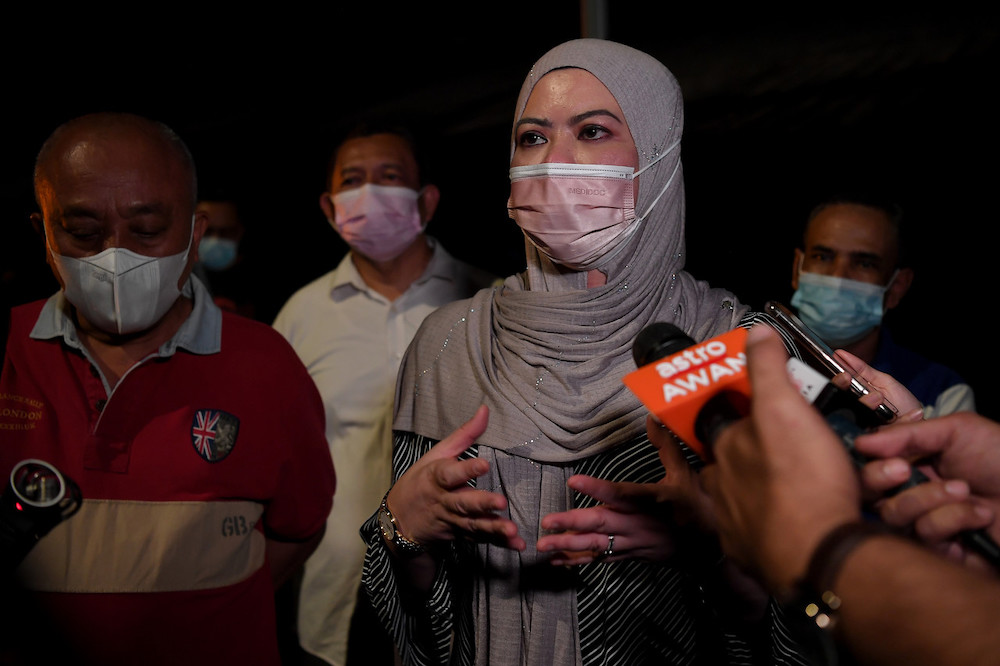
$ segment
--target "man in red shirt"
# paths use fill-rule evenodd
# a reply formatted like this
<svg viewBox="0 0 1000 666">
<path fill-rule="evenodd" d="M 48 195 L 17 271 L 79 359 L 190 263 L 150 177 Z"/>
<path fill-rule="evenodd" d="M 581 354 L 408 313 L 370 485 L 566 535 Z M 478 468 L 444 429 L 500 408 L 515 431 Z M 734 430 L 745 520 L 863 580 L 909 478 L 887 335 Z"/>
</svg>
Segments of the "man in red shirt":
<svg viewBox="0 0 1000 666">
<path fill-rule="evenodd" d="M 51 299 L 14 308 L 0 387 L 0 473 L 6 475 L 21 459 L 36 458 L 50 463 L 77 483 L 84 498 L 79 512 L 58 525 L 29 552 L 15 573 L 19 588 L 43 614 L 30 624 L 50 628 L 79 662 L 109 664 L 279 664 L 273 591 L 312 552 L 323 533 L 336 482 L 325 438 L 323 407 L 314 384 L 292 349 L 271 327 L 220 311 L 191 271 L 205 226 L 204 216 L 196 213 L 196 176 L 189 150 L 167 126 L 128 114 L 94 114 L 66 122 L 46 141 L 36 161 L 35 186 L 49 262 L 62 288 Z"/>
</svg>

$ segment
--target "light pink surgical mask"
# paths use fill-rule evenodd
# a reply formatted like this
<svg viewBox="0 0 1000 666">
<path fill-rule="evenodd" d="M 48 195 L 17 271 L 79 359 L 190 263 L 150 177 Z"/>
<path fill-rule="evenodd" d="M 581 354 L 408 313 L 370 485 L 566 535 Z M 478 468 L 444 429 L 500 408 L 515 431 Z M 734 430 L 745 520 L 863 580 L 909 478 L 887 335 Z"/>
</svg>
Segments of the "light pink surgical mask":
<svg viewBox="0 0 1000 666">
<path fill-rule="evenodd" d="M 330 196 L 334 206 L 335 218 L 329 221 L 348 245 L 357 252 L 375 261 L 389 261 L 399 256 L 423 230 L 418 204 L 420 193 L 407 187 L 366 184 L 358 188 L 343 191 Z"/>
<path fill-rule="evenodd" d="M 553 261 L 575 270 L 588 270 L 619 252 L 673 180 L 673 175 L 644 214 L 637 219 L 634 198 L 634 178 L 671 152 L 672 146 L 639 172 L 628 166 L 586 164 L 548 163 L 510 168 L 511 192 L 508 204 L 508 214 L 518 225 L 532 244 Z"/>
</svg>

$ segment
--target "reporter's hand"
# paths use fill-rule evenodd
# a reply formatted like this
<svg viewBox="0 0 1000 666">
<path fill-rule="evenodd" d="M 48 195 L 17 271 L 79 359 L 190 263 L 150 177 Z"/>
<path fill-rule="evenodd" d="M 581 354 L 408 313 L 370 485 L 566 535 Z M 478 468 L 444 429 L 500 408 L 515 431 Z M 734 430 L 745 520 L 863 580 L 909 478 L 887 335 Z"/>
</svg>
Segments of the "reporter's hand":
<svg viewBox="0 0 1000 666">
<path fill-rule="evenodd" d="M 1000 540 L 1000 523 L 994 519 L 1000 512 L 1000 424 L 973 413 L 957 413 L 921 422 L 887 427 L 857 438 L 856 445 L 860 452 L 879 459 L 865 465 L 862 476 L 866 489 L 878 493 L 889 491 L 907 480 L 911 472 L 911 462 L 923 461 L 919 468 L 932 480 L 878 501 L 875 505 L 885 523 L 899 527 L 911 527 L 917 536 L 955 559 L 978 569 L 990 568 L 985 561 L 963 548 L 957 538 L 960 531 L 985 528 L 995 540 Z"/>
<path fill-rule="evenodd" d="M 677 526 L 675 519 L 678 507 L 689 505 L 692 493 L 700 493 L 693 472 L 680 456 L 677 445 L 671 440 L 667 449 L 677 456 L 680 464 L 673 466 L 661 481 L 654 483 L 613 482 L 584 475 L 573 475 L 568 481 L 569 487 L 602 502 L 596 506 L 549 514 L 542 519 L 542 528 L 560 533 L 542 536 L 537 543 L 538 551 L 552 553 L 551 563 L 558 565 L 584 564 L 597 559 L 612 561 L 631 559 L 662 561 L 672 556 L 676 550 Z M 650 416 L 646 424 L 654 423 L 650 433 L 669 438 L 668 434 L 657 426 Z M 609 544 L 609 535 L 614 535 L 613 555 L 603 556 Z"/>
<path fill-rule="evenodd" d="M 502 494 L 470 488 L 468 482 L 487 473 L 490 464 L 482 459 L 457 460 L 458 456 L 471 446 L 485 430 L 488 422 L 488 408 L 482 405 L 470 421 L 439 442 L 398 479 L 390 491 L 387 502 L 397 521 L 400 531 L 408 538 L 428 548 L 459 538 L 465 538 L 480 542 L 489 542 L 518 550 L 525 549 L 525 541 L 518 535 L 516 523 L 496 515 L 507 507 L 507 500 Z"/>
<path fill-rule="evenodd" d="M 776 334 L 765 327 L 753 327 L 748 334 L 748 369 L 752 390 L 751 415 L 724 429 L 713 446 L 714 462 L 701 470 L 702 483 L 714 500 L 715 514 L 724 551 L 764 580 L 772 591 L 785 592 L 804 574 L 809 557 L 822 537 L 837 525 L 860 518 L 860 483 L 843 445 L 821 416 L 799 393 L 788 377 L 786 366 L 788 356 Z"/>
</svg>

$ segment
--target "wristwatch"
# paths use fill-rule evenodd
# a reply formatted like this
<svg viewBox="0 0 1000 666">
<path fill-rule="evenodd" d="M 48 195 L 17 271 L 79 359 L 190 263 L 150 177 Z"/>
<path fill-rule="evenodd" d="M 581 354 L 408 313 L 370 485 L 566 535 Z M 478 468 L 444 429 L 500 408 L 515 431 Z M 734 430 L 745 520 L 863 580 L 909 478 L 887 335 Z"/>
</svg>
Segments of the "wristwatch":
<svg viewBox="0 0 1000 666">
<path fill-rule="evenodd" d="M 395 546 L 399 553 L 413 555 L 424 553 L 426 549 L 420 544 L 405 537 L 399 530 L 395 518 L 389 509 L 387 503 L 388 491 L 384 496 L 382 500 L 378 516 L 379 524 L 384 539 Z"/>
</svg>

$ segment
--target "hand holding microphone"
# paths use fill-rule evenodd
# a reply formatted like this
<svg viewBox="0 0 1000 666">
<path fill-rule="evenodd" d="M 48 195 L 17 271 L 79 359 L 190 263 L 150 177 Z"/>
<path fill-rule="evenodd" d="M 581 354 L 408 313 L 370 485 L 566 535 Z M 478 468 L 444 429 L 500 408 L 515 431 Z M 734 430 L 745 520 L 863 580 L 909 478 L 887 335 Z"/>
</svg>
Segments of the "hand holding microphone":
<svg viewBox="0 0 1000 666">
<path fill-rule="evenodd" d="M 862 525 L 858 479 L 839 442 L 817 410 L 804 404 L 782 366 L 787 354 L 770 328 L 757 326 L 748 334 L 748 369 L 754 397 L 750 416 L 721 431 L 713 447 L 716 463 L 705 466 L 699 477 L 712 498 L 722 546 L 730 557 L 757 573 L 776 597 L 790 600 L 788 619 L 816 617 L 802 601 L 815 600 L 837 609 L 833 618 L 841 632 L 801 633 L 805 647 L 813 635 L 821 660 L 844 641 L 853 657 L 874 663 L 994 663 L 997 652 L 997 635 L 991 628 L 997 609 L 997 584 L 994 576 L 981 576 L 947 562 L 915 544 L 887 534 L 853 541 L 843 538 L 844 528 Z M 989 465 L 974 465 L 993 479 L 1000 478 L 1000 425 L 994 423 L 973 436 L 969 427 L 974 414 L 943 418 L 888 427 L 859 438 L 858 446 L 867 452 L 888 455 L 942 451 L 941 464 L 949 451 L 967 464 L 985 460 L 971 452 L 990 452 Z M 819 590 L 834 594 L 808 595 Z M 809 584 L 813 581 L 825 582 L 822 587 Z"/>
<path fill-rule="evenodd" d="M 638 369 L 624 377 L 623 381 L 639 398 L 658 421 L 666 426 L 683 442 L 689 446 L 704 460 L 711 460 L 711 444 L 708 433 L 720 424 L 715 415 L 721 412 L 721 418 L 738 418 L 749 409 L 750 386 L 746 371 L 745 341 L 747 330 L 739 328 L 697 345 L 687 334 L 672 324 L 654 323 L 642 330 L 633 345 L 633 353 Z"/>
<path fill-rule="evenodd" d="M 750 412 L 751 379 L 747 376 L 746 330 L 738 329 L 699 344 L 693 344 L 690 338 L 670 324 L 654 324 L 637 336 L 634 353 L 637 363 L 645 363 L 622 380 L 638 396 L 657 419 L 708 462 L 714 461 L 713 444 L 721 432 Z M 855 438 L 885 420 L 885 415 L 871 410 L 860 403 L 857 395 L 838 389 L 813 369 L 783 353 L 780 363 L 788 369 L 782 375 L 784 382 L 798 389 L 799 394 L 820 410 L 809 410 L 838 435 L 842 445 L 848 449 L 856 466 L 861 467 L 869 460 L 855 450 Z M 962 540 L 996 567 L 1000 568 L 1000 548 L 982 529 L 962 532 Z M 928 478 L 913 467 L 910 478 L 893 492 L 926 482 Z M 793 437 L 800 447 L 815 446 L 804 433 L 789 432 L 784 437 Z M 805 407 L 800 397 L 797 406 Z M 755 385 L 753 394 L 761 395 Z"/>
<path fill-rule="evenodd" d="M 705 465 L 700 472 L 703 487 L 712 497 L 717 531 L 724 551 L 737 562 L 758 575 L 773 592 L 790 591 L 802 577 L 814 547 L 833 526 L 861 518 L 861 490 L 856 473 L 839 440 L 816 409 L 808 405 L 789 378 L 784 366 L 787 354 L 771 329 L 756 326 L 747 337 L 750 369 L 749 381 L 755 394 L 764 397 L 751 403 L 751 419 L 742 419 L 722 430 L 712 447 L 712 464 Z M 663 435 L 651 431 L 651 438 L 665 440 Z M 659 447 L 670 447 L 673 443 L 660 441 Z"/>
<path fill-rule="evenodd" d="M 633 345 L 633 353 L 638 369 L 623 378 L 623 382 L 636 394 L 658 420 L 670 429 L 705 461 L 712 461 L 711 445 L 720 430 L 749 413 L 751 391 L 746 369 L 746 329 L 738 328 L 699 344 L 677 327 L 666 323 L 654 323 L 642 330 Z M 871 411 L 855 399 L 856 395 L 837 388 L 812 367 L 794 358 L 786 358 L 784 364 L 803 397 L 826 414 L 831 426 L 844 437 L 854 437 L 865 428 L 884 423 L 885 412 Z"/>
</svg>

